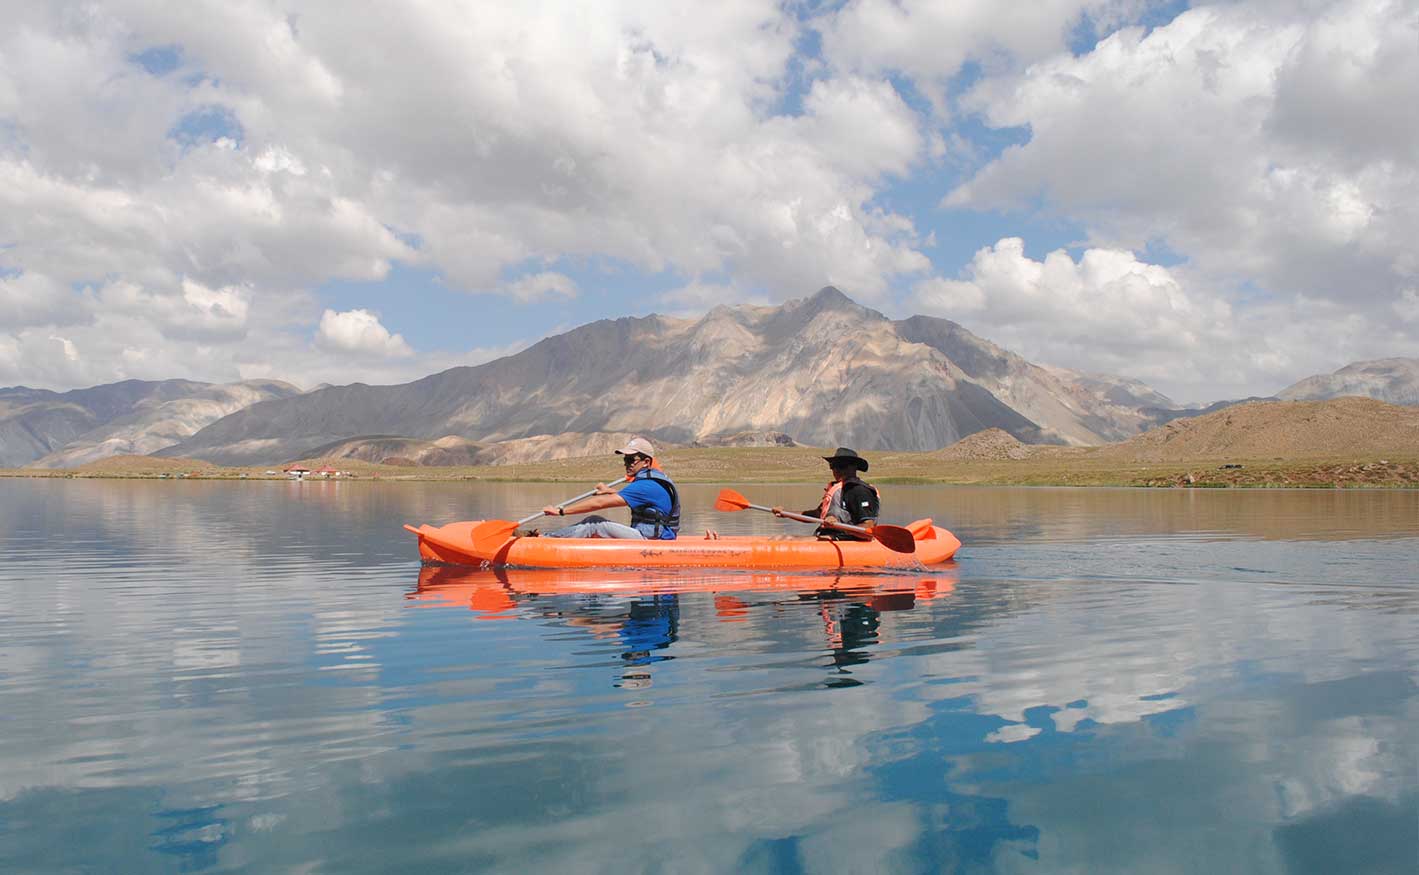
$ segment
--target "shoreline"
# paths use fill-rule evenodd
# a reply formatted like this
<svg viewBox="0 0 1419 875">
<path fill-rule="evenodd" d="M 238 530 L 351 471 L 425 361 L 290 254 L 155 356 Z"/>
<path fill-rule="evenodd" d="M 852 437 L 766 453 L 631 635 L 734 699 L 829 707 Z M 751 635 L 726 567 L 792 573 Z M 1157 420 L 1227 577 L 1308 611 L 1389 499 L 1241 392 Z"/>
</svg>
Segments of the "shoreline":
<svg viewBox="0 0 1419 875">
<path fill-rule="evenodd" d="M 873 466 L 865 479 L 881 485 L 945 485 L 1180 488 L 1419 488 L 1419 455 L 1395 457 L 1364 456 L 1256 459 L 1217 457 L 1174 459 L 1128 459 L 1093 448 L 1044 451 L 1022 459 L 942 459 L 939 453 L 878 452 L 867 454 Z M 620 473 L 613 460 L 596 456 L 499 466 L 457 467 L 412 467 L 377 464 L 351 459 L 301 459 L 311 469 L 328 466 L 347 473 L 339 477 L 306 476 L 306 480 L 401 482 L 604 482 Z M 817 451 L 811 448 L 698 448 L 667 451 L 660 461 L 679 483 L 823 483 L 828 475 Z M 0 469 L 0 477 L 42 479 L 102 479 L 293 480 L 276 466 L 221 467 L 194 460 L 122 456 L 75 469 Z"/>
</svg>

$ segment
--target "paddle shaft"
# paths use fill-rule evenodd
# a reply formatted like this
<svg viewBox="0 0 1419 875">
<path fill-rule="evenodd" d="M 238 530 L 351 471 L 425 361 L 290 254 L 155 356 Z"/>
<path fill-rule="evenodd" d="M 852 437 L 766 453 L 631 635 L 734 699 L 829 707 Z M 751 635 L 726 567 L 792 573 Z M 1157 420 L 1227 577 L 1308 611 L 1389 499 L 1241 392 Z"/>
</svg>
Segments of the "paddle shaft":
<svg viewBox="0 0 1419 875">
<path fill-rule="evenodd" d="M 869 529 L 844 523 L 838 522 L 786 511 L 781 511 L 781 517 L 807 523 L 813 523 L 844 531 L 855 533 L 872 538 L 873 534 Z M 748 508 L 772 513 L 774 509 L 750 503 L 745 506 Z"/>
<path fill-rule="evenodd" d="M 559 508 L 564 508 L 579 501 L 590 497 L 594 495 L 599 494 L 597 489 L 593 489 L 572 498 L 559 503 L 555 506 Z M 517 525 L 520 526 L 526 525 L 546 515 L 540 511 L 518 521 Z"/>
</svg>

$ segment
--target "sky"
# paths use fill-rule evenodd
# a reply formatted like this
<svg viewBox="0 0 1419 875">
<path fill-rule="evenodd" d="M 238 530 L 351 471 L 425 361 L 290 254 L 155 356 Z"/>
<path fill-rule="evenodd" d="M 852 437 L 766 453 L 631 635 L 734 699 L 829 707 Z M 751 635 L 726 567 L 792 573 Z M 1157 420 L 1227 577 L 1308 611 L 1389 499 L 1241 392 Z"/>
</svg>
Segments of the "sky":
<svg viewBox="0 0 1419 875">
<path fill-rule="evenodd" d="M 300 385 L 402 382 L 457 365 L 482 363 L 588 321 L 659 313 L 690 317 L 719 304 L 780 303 L 830 285 L 895 319 L 922 313 L 949 319 L 1037 363 L 1140 379 L 1182 403 L 1267 394 L 1354 361 L 1419 353 L 1419 0 L 1275 0 L 1206 4 L 1133 0 L 976 0 L 452 2 L 356 5 L 318 0 L 0 1 L 0 331 L 0 384 L 61 390 L 127 379 L 283 379 Z"/>
</svg>

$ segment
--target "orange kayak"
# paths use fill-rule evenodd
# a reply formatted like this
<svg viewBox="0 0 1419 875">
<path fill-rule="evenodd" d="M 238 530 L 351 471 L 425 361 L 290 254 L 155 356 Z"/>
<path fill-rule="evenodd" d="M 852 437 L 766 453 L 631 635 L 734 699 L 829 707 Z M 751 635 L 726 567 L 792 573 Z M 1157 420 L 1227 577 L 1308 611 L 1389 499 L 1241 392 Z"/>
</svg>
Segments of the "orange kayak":
<svg viewBox="0 0 1419 875">
<path fill-rule="evenodd" d="M 960 546 L 958 538 L 924 518 L 907 526 L 916 542 L 913 554 L 896 552 L 875 541 L 865 542 L 755 536 L 723 537 L 717 540 L 689 538 L 668 541 L 511 537 L 489 544 L 476 545 L 470 533 L 483 521 L 457 522 L 442 526 L 404 526 L 418 537 L 420 555 L 425 562 L 539 568 L 672 568 L 689 567 L 775 570 L 782 569 L 819 569 L 912 570 L 951 560 Z"/>
</svg>

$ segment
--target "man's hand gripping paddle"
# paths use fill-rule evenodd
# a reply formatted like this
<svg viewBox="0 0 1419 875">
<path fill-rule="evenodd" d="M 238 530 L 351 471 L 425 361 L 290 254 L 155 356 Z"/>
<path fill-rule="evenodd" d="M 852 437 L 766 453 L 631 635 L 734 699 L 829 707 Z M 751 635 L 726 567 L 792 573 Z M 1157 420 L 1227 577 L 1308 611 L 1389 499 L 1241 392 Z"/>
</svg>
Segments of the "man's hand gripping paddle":
<svg viewBox="0 0 1419 875">
<path fill-rule="evenodd" d="M 915 553 L 915 540 L 910 531 L 903 527 L 880 524 L 867 528 L 785 511 L 781 514 L 785 518 L 819 525 L 872 538 L 896 553 Z M 734 512 L 749 509 L 773 513 L 771 508 L 750 503 L 745 497 L 731 489 L 724 489 L 718 494 L 714 509 L 725 512 Z"/>
</svg>

